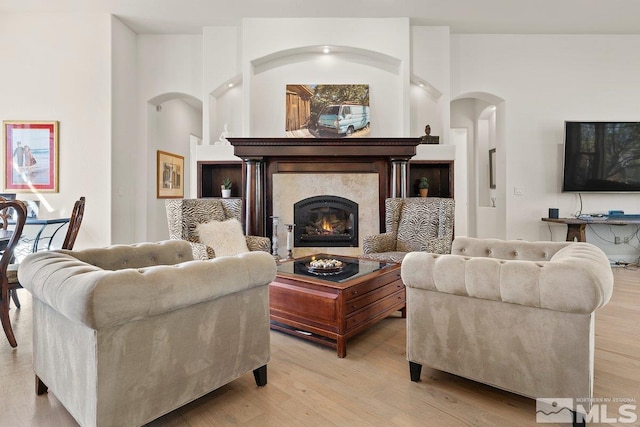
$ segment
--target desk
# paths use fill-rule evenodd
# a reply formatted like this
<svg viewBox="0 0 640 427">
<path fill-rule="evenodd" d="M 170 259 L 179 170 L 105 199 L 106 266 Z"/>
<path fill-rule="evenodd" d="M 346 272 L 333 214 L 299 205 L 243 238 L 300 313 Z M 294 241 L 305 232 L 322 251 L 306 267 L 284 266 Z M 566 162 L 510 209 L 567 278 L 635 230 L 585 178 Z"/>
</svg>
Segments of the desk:
<svg viewBox="0 0 640 427">
<path fill-rule="evenodd" d="M 575 238 L 579 242 L 586 242 L 586 226 L 589 224 L 618 225 L 628 225 L 635 224 L 640 225 L 640 219 L 617 219 L 599 218 L 595 217 L 590 219 L 566 218 L 542 218 L 543 221 L 567 225 L 567 241 L 574 241 Z"/>
</svg>

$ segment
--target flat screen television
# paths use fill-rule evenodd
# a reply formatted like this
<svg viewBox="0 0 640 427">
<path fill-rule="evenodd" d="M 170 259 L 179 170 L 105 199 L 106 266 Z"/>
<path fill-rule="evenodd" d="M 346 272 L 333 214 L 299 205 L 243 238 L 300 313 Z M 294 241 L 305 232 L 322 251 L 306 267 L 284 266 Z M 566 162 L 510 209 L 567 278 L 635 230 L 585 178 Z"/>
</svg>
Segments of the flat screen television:
<svg viewBox="0 0 640 427">
<path fill-rule="evenodd" d="M 562 191 L 567 192 L 640 192 L 640 122 L 605 122 L 565 121 L 565 128 L 563 184 Z"/>
</svg>

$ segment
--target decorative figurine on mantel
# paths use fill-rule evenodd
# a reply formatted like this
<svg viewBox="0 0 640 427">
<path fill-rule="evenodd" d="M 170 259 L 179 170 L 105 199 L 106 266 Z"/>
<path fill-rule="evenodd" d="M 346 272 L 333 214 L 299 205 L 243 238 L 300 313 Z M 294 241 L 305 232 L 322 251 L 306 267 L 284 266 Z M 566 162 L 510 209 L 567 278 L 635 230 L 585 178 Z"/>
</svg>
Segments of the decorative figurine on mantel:
<svg viewBox="0 0 640 427">
<path fill-rule="evenodd" d="M 439 136 L 432 136 L 430 135 L 431 131 L 431 127 L 428 123 L 425 128 L 425 135 L 421 137 L 421 143 L 424 144 L 439 144 Z"/>
<path fill-rule="evenodd" d="M 220 136 L 218 141 L 216 141 L 214 145 L 230 145 L 229 141 L 226 139 L 231 136 L 233 136 L 232 135 L 228 128 L 228 123 L 224 123 L 224 129 Z"/>
</svg>

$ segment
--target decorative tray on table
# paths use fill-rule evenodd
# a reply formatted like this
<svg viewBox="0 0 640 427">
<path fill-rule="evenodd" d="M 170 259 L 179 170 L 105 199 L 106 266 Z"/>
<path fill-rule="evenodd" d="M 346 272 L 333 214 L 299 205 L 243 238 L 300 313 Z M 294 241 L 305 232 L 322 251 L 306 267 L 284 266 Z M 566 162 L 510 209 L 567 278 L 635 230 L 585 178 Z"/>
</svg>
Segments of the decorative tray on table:
<svg viewBox="0 0 640 427">
<path fill-rule="evenodd" d="M 343 269 L 345 265 L 343 262 L 335 259 L 319 259 L 310 261 L 306 266 L 309 273 L 320 275 L 328 275 L 339 274 Z"/>
</svg>

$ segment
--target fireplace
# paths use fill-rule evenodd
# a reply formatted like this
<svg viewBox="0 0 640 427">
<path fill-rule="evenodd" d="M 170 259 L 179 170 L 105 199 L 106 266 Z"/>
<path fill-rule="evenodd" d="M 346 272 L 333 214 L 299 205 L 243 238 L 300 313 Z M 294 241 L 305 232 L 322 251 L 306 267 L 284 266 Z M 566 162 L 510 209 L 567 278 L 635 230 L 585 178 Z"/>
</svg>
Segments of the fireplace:
<svg viewBox="0 0 640 427">
<path fill-rule="evenodd" d="M 294 204 L 294 221 L 296 225 L 294 230 L 294 247 L 358 247 L 358 204 L 351 200 L 342 197 L 329 195 L 321 195 L 304 199 Z"/>
<path fill-rule="evenodd" d="M 370 186 L 351 198 L 360 202 L 360 226 L 373 227 L 371 231 L 360 230 L 362 235 L 376 234 L 382 231 L 380 219 L 385 218 L 384 200 L 389 197 L 408 197 L 408 162 L 416 153 L 416 148 L 420 143 L 420 138 L 405 138 L 401 137 L 383 138 L 372 137 L 368 138 L 230 138 L 229 142 L 234 146 L 234 155 L 242 159 L 245 234 L 272 237 L 268 219 L 272 216 L 279 216 L 286 223 L 291 222 L 283 208 L 274 212 L 274 203 L 279 203 L 291 194 L 296 194 L 295 199 L 326 193 L 326 188 L 337 188 L 325 185 L 334 176 L 375 176 L 375 194 L 369 194 Z M 274 182 L 279 177 L 292 177 L 306 174 L 317 175 L 311 182 L 313 187 L 322 185 L 323 190 L 309 194 L 292 193 L 290 189 L 274 192 Z M 358 247 L 341 247 L 337 252 L 351 252 Z M 296 201 L 292 200 L 285 209 L 289 209 Z M 364 217 L 370 213 L 372 208 L 376 214 Z M 308 190 L 304 187 L 300 193 Z M 354 233 L 359 230 L 354 226 Z M 280 235 L 280 242 L 285 239 Z"/>
</svg>

